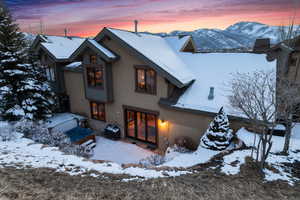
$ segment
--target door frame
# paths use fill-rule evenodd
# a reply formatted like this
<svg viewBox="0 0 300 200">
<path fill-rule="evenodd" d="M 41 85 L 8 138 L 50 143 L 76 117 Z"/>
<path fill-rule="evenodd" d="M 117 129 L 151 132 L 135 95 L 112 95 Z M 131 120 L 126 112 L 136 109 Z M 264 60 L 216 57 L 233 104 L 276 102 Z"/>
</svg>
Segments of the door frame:
<svg viewBox="0 0 300 200">
<path fill-rule="evenodd" d="M 159 131 L 158 126 L 158 122 L 159 112 L 157 111 L 150 110 L 136 107 L 123 105 L 124 123 L 125 131 L 125 137 L 138 141 L 148 144 L 158 146 L 158 133 Z M 136 116 L 136 112 L 139 112 L 147 114 L 155 115 L 156 119 L 156 134 L 155 138 L 156 142 L 155 143 L 148 141 L 147 142 L 148 130 L 147 126 L 148 128 L 147 118 L 145 123 L 146 135 L 146 140 L 142 140 L 137 137 L 137 133 Z M 135 137 L 129 136 L 128 135 L 128 130 L 127 115 L 127 111 L 130 111 L 135 112 Z"/>
</svg>

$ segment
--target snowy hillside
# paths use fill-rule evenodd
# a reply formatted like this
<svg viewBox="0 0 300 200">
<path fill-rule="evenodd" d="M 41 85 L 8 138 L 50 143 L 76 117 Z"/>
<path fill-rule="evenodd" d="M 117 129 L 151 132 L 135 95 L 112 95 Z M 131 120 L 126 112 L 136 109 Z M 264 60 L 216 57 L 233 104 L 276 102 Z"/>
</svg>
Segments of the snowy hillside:
<svg viewBox="0 0 300 200">
<path fill-rule="evenodd" d="M 255 22 L 240 22 L 230 26 L 226 30 L 216 29 L 200 29 L 193 31 L 189 32 L 183 31 L 174 31 L 168 34 L 163 33 L 159 34 L 162 36 L 173 35 L 171 36 L 186 35 L 191 35 L 194 39 L 199 50 L 214 50 L 223 49 L 248 48 L 252 48 L 256 39 L 259 38 L 270 38 L 272 43 L 274 44 L 279 42 L 278 26 L 270 26 L 263 24 Z M 298 26 L 299 33 L 300 35 L 300 26 Z"/>
</svg>

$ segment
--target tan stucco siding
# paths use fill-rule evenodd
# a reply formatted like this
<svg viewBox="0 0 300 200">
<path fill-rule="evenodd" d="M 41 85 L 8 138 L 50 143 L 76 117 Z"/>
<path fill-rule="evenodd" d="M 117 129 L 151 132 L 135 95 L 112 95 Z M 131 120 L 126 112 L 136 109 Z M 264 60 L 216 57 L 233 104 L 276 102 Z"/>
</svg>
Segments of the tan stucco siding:
<svg viewBox="0 0 300 200">
<path fill-rule="evenodd" d="M 79 114 L 87 117 L 90 115 L 89 110 L 89 103 L 87 99 L 86 101 L 84 89 L 84 85 L 82 73 L 73 72 L 69 71 L 65 71 L 64 73 L 66 82 L 66 92 L 70 99 L 70 106 L 71 112 Z"/>
<path fill-rule="evenodd" d="M 90 106 L 90 101 L 86 99 L 85 95 L 84 82 L 83 75 L 84 74 L 76 72 L 66 71 L 64 72 L 65 80 L 66 92 L 69 97 L 70 101 L 70 111 L 73 113 L 88 117 L 89 119 L 89 125 L 94 129 L 99 130 L 104 127 L 105 123 L 95 120 L 91 119 Z"/>
<path fill-rule="evenodd" d="M 139 59 L 123 47 L 118 44 L 113 40 L 105 40 L 104 42 L 107 47 L 119 55 L 121 59 L 112 65 L 114 95 L 114 99 L 113 103 L 107 104 L 107 114 L 106 112 L 107 121 L 111 123 L 116 123 L 120 125 L 123 130 L 122 132 L 124 135 L 124 126 L 125 128 L 124 120 L 123 105 L 131 106 L 155 111 L 159 111 L 159 136 L 158 140 L 160 149 L 164 149 L 164 145 L 167 138 L 169 143 L 173 143 L 176 137 L 183 136 L 191 137 L 196 145 L 198 144 L 201 137 L 207 128 L 209 123 L 212 119 L 211 116 L 195 114 L 161 107 L 158 103 L 161 98 L 167 97 L 168 85 L 164 78 L 158 75 L 157 78 L 157 95 L 152 95 L 144 94 L 135 92 L 135 65 L 146 65 L 143 61 Z M 243 125 L 238 124 L 240 123 L 233 122 L 233 127 L 239 128 Z M 167 122 L 163 124 L 160 122 L 161 118 Z"/>
</svg>

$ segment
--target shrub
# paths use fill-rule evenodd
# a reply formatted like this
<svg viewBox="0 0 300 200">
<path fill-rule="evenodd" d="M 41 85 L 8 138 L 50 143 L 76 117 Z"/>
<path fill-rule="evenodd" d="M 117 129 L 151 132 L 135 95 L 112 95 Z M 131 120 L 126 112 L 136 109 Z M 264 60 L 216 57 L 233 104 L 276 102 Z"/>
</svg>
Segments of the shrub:
<svg viewBox="0 0 300 200">
<path fill-rule="evenodd" d="M 73 144 L 69 144 L 69 145 L 62 146 L 61 145 L 60 150 L 67 154 L 75 155 L 80 156 L 87 158 L 91 157 L 93 154 L 93 150 L 91 150 L 85 147 L 78 145 Z"/>
<path fill-rule="evenodd" d="M 195 150 L 196 150 L 198 146 L 195 143 L 192 139 L 192 138 L 185 136 L 182 136 L 175 138 L 175 142 L 176 148 L 180 148 L 179 147 L 194 151 Z"/>
<path fill-rule="evenodd" d="M 14 128 L 10 123 L 6 122 L 0 122 L 0 141 L 8 141 L 13 140 L 17 138 L 18 138 L 19 133 L 16 132 Z"/>
<path fill-rule="evenodd" d="M 165 160 L 164 156 L 162 156 L 158 154 L 153 154 L 155 155 L 152 155 L 146 158 L 139 161 L 139 164 L 143 166 L 144 167 L 151 167 L 160 165 L 164 163 L 165 161 Z"/>
<path fill-rule="evenodd" d="M 169 161 L 181 154 L 183 153 L 187 153 L 191 151 L 190 150 L 184 147 L 181 147 L 175 144 L 174 146 L 170 147 L 166 150 L 165 157 L 165 161 Z"/>
<path fill-rule="evenodd" d="M 45 125 L 38 123 L 34 123 L 30 121 L 21 121 L 16 124 L 16 129 L 24 134 L 24 137 L 31 139 L 35 142 L 45 144 L 53 147 L 57 147 L 62 151 L 67 154 L 77 155 L 78 156 L 89 157 L 91 156 L 93 152 L 88 149 L 88 148 L 73 144 L 72 143 L 67 135 L 62 132 L 54 130 L 50 131 L 49 130 Z"/>
</svg>

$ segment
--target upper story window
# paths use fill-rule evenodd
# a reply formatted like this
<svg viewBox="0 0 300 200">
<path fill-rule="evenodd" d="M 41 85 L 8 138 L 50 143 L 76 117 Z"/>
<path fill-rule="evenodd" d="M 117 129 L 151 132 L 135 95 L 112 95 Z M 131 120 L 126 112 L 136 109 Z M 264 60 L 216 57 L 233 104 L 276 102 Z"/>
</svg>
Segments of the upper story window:
<svg viewBox="0 0 300 200">
<path fill-rule="evenodd" d="M 47 79 L 48 81 L 52 81 L 52 82 L 56 80 L 55 78 L 55 74 L 54 67 L 52 67 L 48 65 L 49 66 L 45 66 L 45 70 Z"/>
<path fill-rule="evenodd" d="M 95 55 L 91 55 L 90 58 L 90 63 L 93 64 L 97 64 L 97 56 Z"/>
<path fill-rule="evenodd" d="M 94 102 L 90 102 L 91 111 L 91 115 L 92 119 L 100 120 L 101 121 L 105 121 L 105 104 L 103 103 Z"/>
<path fill-rule="evenodd" d="M 104 75 L 103 68 L 102 66 L 96 67 L 87 67 L 87 80 L 88 86 L 92 87 L 96 87 L 103 88 L 104 80 Z"/>
<path fill-rule="evenodd" d="M 136 67 L 136 91 L 150 94 L 156 94 L 156 73 L 154 70 L 144 67 Z"/>
</svg>

